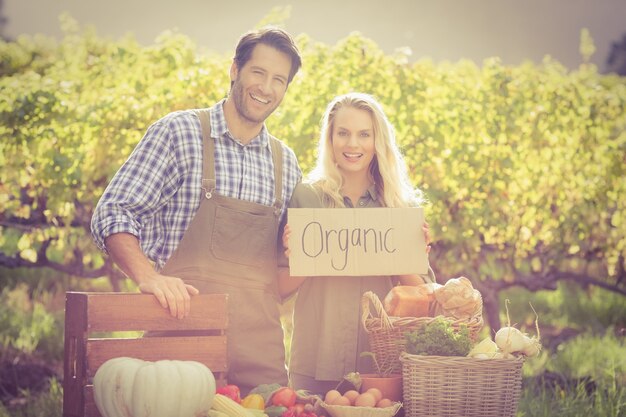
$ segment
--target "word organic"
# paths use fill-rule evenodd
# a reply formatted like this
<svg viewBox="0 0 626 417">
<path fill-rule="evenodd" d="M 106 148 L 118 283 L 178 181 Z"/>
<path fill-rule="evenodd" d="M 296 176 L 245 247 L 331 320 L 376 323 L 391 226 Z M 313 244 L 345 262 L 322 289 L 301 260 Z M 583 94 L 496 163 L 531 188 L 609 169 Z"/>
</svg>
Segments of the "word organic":
<svg viewBox="0 0 626 417">
<path fill-rule="evenodd" d="M 393 228 L 388 228 L 385 230 L 377 230 L 373 228 L 354 228 L 356 229 L 343 228 L 338 230 L 334 229 L 325 229 L 320 222 L 315 221 L 307 224 L 304 228 L 301 237 L 302 252 L 308 257 L 315 258 L 322 254 L 323 252 L 331 257 L 331 266 L 338 271 L 344 270 L 347 266 L 348 256 L 351 247 L 359 248 L 365 253 L 372 252 L 376 254 L 383 251 L 390 253 L 397 251 L 391 242 L 393 235 Z M 341 254 L 341 259 L 336 263 L 331 254 L 338 252 Z"/>
<path fill-rule="evenodd" d="M 289 260 L 291 276 L 329 276 L 390 275 L 420 273 L 426 273 L 428 266 L 422 227 L 424 220 L 422 208 L 381 208 L 353 209 L 349 208 L 331 209 L 289 209 L 288 220 L 291 231 L 289 246 L 290 250 Z"/>
</svg>

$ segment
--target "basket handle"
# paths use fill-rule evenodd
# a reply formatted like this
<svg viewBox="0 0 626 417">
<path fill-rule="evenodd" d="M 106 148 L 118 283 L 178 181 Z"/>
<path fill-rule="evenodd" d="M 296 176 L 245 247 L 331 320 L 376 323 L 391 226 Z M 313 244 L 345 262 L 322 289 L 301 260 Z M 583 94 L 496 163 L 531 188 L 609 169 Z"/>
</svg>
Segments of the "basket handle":
<svg viewBox="0 0 626 417">
<path fill-rule="evenodd" d="M 393 325 L 388 315 L 384 309 L 384 307 L 378 296 L 372 291 L 368 291 L 363 294 L 362 299 L 362 324 L 365 329 L 367 329 L 366 322 L 369 319 L 380 317 L 381 321 L 381 325 L 383 329 L 388 330 L 392 329 Z M 374 308 L 376 312 L 376 316 L 373 315 L 370 310 L 370 303 L 373 304 Z"/>
</svg>

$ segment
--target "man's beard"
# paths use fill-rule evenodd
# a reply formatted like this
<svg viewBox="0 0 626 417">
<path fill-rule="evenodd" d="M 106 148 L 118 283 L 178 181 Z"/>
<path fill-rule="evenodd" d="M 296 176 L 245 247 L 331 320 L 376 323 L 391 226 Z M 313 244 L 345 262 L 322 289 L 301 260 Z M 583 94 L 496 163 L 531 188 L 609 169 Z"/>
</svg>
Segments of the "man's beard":
<svg viewBox="0 0 626 417">
<path fill-rule="evenodd" d="M 279 103 L 272 107 L 271 107 L 264 113 L 260 116 L 256 116 L 253 112 L 249 110 L 246 103 L 247 93 L 245 93 L 238 79 L 233 83 L 230 94 L 232 98 L 236 109 L 241 118 L 253 123 L 263 123 L 272 112 L 277 108 Z"/>
</svg>

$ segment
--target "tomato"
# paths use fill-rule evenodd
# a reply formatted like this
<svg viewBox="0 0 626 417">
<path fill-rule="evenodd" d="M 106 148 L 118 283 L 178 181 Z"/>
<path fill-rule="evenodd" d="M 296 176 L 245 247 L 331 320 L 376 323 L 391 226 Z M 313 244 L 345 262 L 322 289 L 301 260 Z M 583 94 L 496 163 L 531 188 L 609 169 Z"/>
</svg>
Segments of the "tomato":
<svg viewBox="0 0 626 417">
<path fill-rule="evenodd" d="M 234 385 L 226 385 L 217 389 L 216 393 L 226 396 L 238 403 L 241 403 L 240 392 L 240 390 L 238 386 Z"/>
<path fill-rule="evenodd" d="M 297 394 L 293 389 L 286 387 L 280 387 L 272 396 L 272 405 L 277 406 L 291 407 L 295 405 L 296 401 Z"/>
</svg>

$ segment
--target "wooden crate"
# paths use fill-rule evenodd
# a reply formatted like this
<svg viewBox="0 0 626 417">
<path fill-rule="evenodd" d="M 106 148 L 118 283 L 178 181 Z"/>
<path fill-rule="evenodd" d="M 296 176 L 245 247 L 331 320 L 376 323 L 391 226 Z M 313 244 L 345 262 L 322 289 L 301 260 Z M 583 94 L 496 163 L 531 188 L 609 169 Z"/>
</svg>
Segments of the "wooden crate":
<svg viewBox="0 0 626 417">
<path fill-rule="evenodd" d="M 64 388 L 63 417 L 101 417 L 94 403 L 92 380 L 99 366 L 111 358 L 125 356 L 152 361 L 165 359 L 198 361 L 209 367 L 215 376 L 218 386 L 226 384 L 227 358 L 227 341 L 225 331 L 228 325 L 227 294 L 201 294 L 192 297 L 190 316 L 181 320 L 171 317 L 167 309 L 163 309 L 152 294 L 120 293 L 67 292 L 65 316 Z M 137 337 L 122 333 L 134 331 L 180 331 L 176 334 L 165 336 Z M 118 332 L 119 337 L 110 336 L 110 332 Z"/>
</svg>

